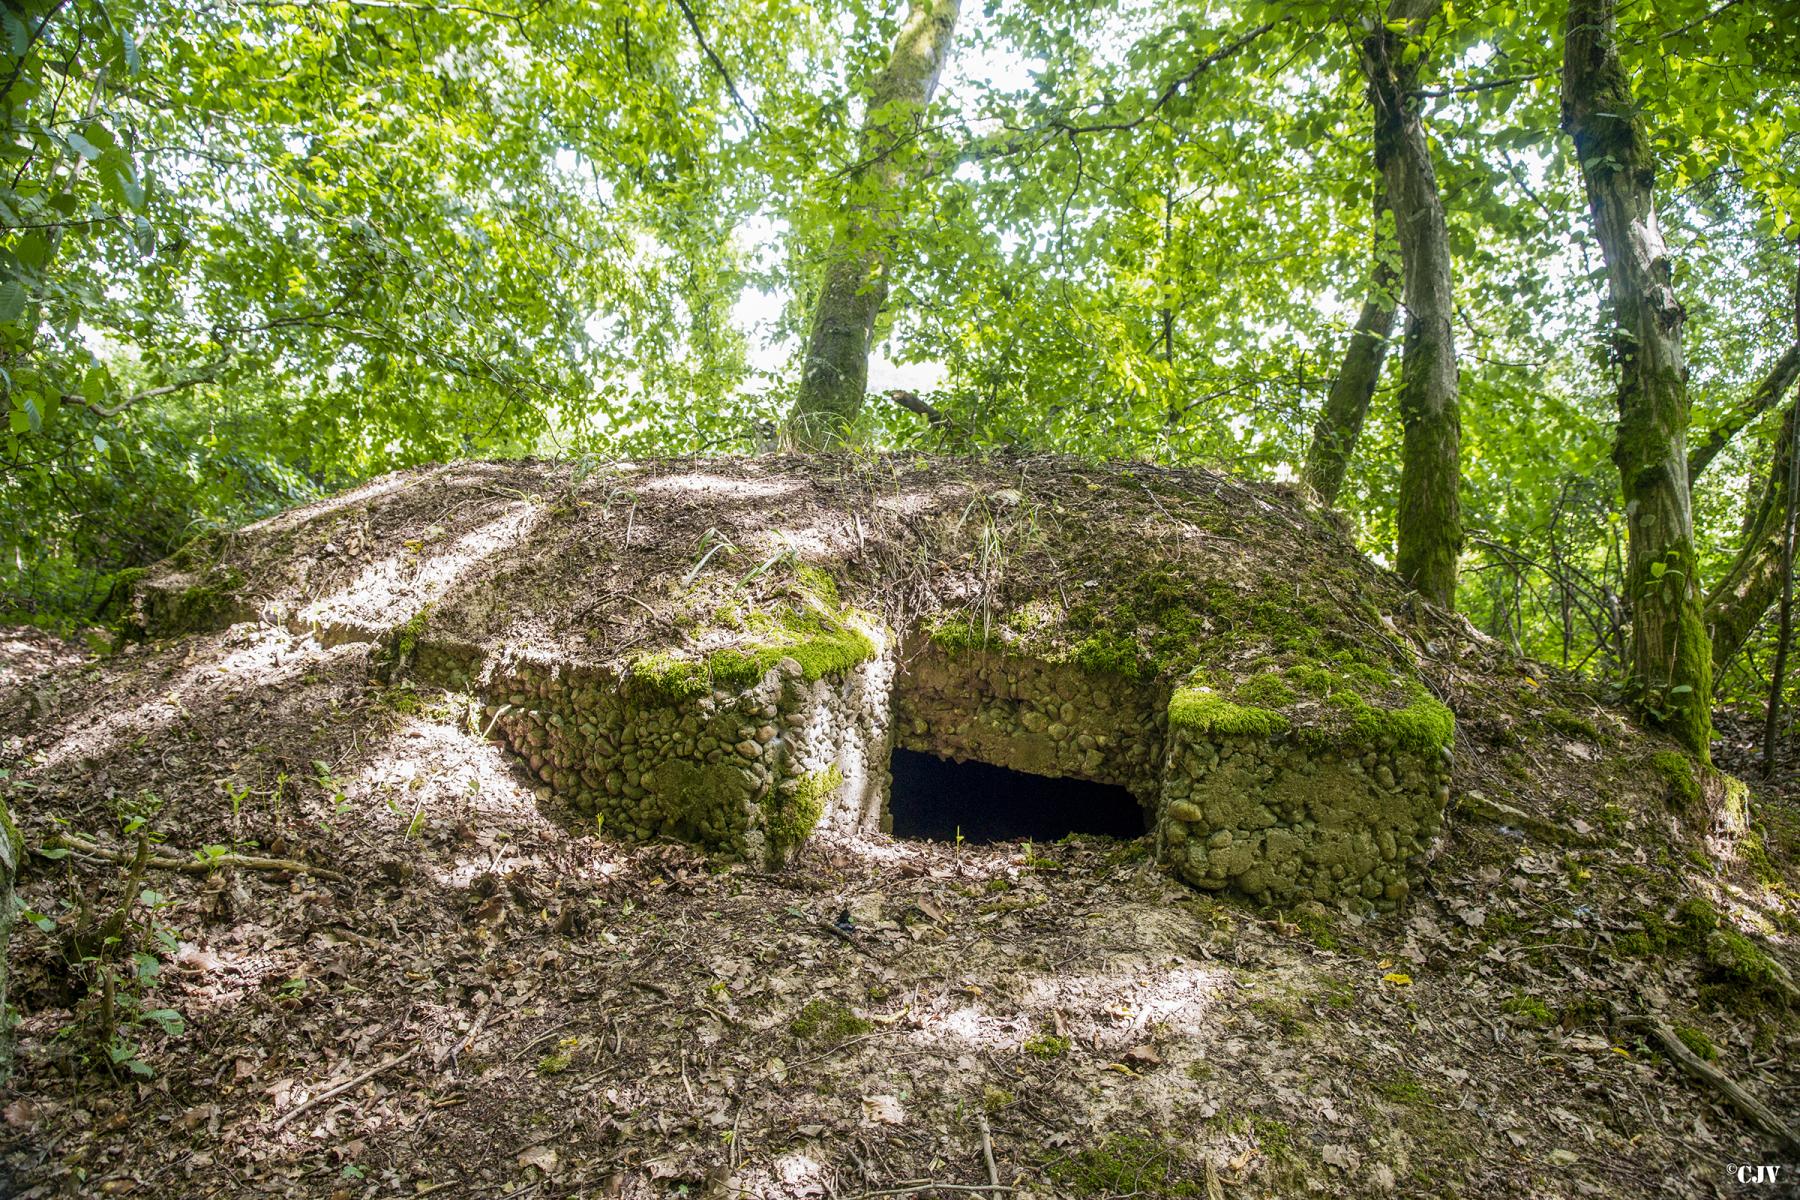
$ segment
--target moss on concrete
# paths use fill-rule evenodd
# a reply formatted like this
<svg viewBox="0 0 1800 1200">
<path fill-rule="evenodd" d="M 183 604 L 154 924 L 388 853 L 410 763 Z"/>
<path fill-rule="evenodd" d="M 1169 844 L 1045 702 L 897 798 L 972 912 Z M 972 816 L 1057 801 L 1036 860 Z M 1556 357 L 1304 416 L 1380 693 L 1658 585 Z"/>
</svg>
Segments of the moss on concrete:
<svg viewBox="0 0 1800 1200">
<path fill-rule="evenodd" d="M 1419 684 L 1408 686 L 1408 702 L 1398 709 L 1387 709 L 1375 706 L 1353 691 L 1337 691 L 1327 701 L 1348 714 L 1354 739 L 1365 745 L 1392 745 L 1421 754 L 1437 753 L 1454 745 L 1455 715 Z"/>
<path fill-rule="evenodd" d="M 772 864 L 779 864 L 803 844 L 815 829 L 831 797 L 844 784 L 844 774 L 835 764 L 822 771 L 810 772 L 771 791 L 762 798 L 761 805 L 764 816 L 764 831 L 767 842 L 767 857 Z"/>
<path fill-rule="evenodd" d="M 1171 699 L 1168 714 L 1171 728 L 1204 735 L 1270 737 L 1286 732 L 1290 726 L 1287 717 L 1271 709 L 1234 703 L 1207 688 L 1188 687 L 1177 690 Z"/>
<path fill-rule="evenodd" d="M 877 650 L 874 640 L 861 627 L 863 619 L 851 610 L 831 616 L 815 610 L 785 609 L 773 614 L 751 614 L 744 622 L 755 642 L 722 648 L 695 659 L 665 650 L 640 654 L 629 663 L 626 673 L 630 680 L 674 700 L 692 699 L 716 687 L 742 688 L 754 684 L 785 658 L 797 662 L 807 683 L 842 673 L 875 657 Z"/>
<path fill-rule="evenodd" d="M 927 630 L 927 637 L 932 644 L 949 651 L 965 651 L 982 650 L 989 647 L 992 638 L 967 617 L 954 616 L 942 619 L 930 625 Z"/>
<path fill-rule="evenodd" d="M 1236 694 L 1239 699 L 1254 705 L 1272 708 L 1286 707 L 1295 703 L 1298 697 L 1294 690 L 1279 672 L 1267 671 L 1253 676 L 1238 687 Z"/>
<path fill-rule="evenodd" d="M 728 763 L 707 763 L 672 758 L 656 768 L 653 777 L 653 792 L 667 807 L 659 833 L 691 841 L 698 841 L 734 852 L 742 849 L 746 822 L 747 800 L 745 777 L 738 768 Z"/>
</svg>

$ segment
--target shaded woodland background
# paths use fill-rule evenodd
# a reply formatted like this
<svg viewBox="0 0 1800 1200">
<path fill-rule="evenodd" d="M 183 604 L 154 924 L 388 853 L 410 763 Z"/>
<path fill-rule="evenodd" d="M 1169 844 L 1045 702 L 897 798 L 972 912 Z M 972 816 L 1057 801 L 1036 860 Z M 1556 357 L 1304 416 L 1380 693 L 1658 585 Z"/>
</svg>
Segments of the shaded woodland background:
<svg viewBox="0 0 1800 1200">
<path fill-rule="evenodd" d="M 800 4 L 353 0 L 157 3 L 33 0 L 4 13 L 1 42 L 0 359 L 9 412 L 0 483 L 8 512 L 0 608 L 60 628 L 107 619 L 123 576 L 189 539 L 396 467 L 466 456 L 611 457 L 752 451 L 820 440 L 801 422 L 831 287 L 866 310 L 876 357 L 836 413 L 830 444 L 847 449 L 1046 450 L 1218 465 L 1331 493 L 1364 547 L 1390 563 L 1405 511 L 1407 364 L 1435 281 L 1438 378 L 1461 434 L 1449 457 L 1452 513 L 1434 586 L 1486 631 L 1532 654 L 1620 683 L 1645 672 L 1628 630 L 1652 599 L 1628 577 L 1627 498 L 1611 454 L 1633 363 L 1608 300 L 1607 255 L 1570 134 L 1567 34 L 1601 30 L 1622 91 L 1603 115 L 1636 132 L 1629 171 L 1607 150 L 1588 161 L 1589 177 L 1642 182 L 1661 222 L 1685 362 L 1693 558 L 1677 591 L 1716 601 L 1761 571 L 1714 671 L 1722 700 L 1761 702 L 1772 656 L 1771 567 L 1780 557 L 1800 330 L 1795 219 L 1800 160 L 1800 6 L 1784 0 L 1655 3 L 1152 3 Z M 1442 226 L 1430 264 L 1410 251 L 1424 196 Z M 1339 489 L 1314 428 L 1343 460 Z"/>
</svg>

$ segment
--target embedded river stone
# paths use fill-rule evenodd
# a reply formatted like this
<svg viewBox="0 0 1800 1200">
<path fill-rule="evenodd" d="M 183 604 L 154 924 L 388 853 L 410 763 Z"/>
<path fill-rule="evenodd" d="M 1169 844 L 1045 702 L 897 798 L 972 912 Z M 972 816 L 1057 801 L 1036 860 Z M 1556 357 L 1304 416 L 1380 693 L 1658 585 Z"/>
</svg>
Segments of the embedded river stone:
<svg viewBox="0 0 1800 1200">
<path fill-rule="evenodd" d="M 588 816 L 605 836 L 677 839 L 762 863 L 784 863 L 817 832 L 884 829 L 893 748 L 1125 787 L 1144 807 L 1161 862 L 1191 885 L 1278 906 L 1311 899 L 1387 909 L 1400 904 L 1431 854 L 1448 799 L 1455 720 L 1418 673 L 1425 638 L 1408 639 L 1404 591 L 1294 496 L 1205 471 L 1095 466 L 1057 457 L 975 462 L 909 456 L 886 459 L 777 458 L 573 467 L 539 462 L 461 464 L 400 475 L 189 548 L 135 583 L 136 615 L 148 632 L 172 634 L 246 618 L 281 623 L 328 641 L 363 641 L 387 685 L 446 690 L 514 754 L 545 796 Z"/>
</svg>

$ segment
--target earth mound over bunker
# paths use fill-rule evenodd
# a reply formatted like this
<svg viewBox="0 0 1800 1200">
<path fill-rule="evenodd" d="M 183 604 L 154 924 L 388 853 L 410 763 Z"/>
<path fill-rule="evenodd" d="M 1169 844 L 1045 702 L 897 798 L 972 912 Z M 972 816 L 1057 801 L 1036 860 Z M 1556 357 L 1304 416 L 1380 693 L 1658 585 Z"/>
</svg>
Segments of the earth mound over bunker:
<svg viewBox="0 0 1800 1200">
<path fill-rule="evenodd" d="M 785 458 L 619 464 L 473 463 L 405 473 L 190 547 L 137 582 L 137 614 L 158 635 L 257 618 L 376 646 L 390 676 L 473 696 L 481 728 L 504 740 L 545 787 L 619 836 L 675 838 L 779 863 L 816 830 L 881 827 L 894 748 L 1125 787 L 1144 808 L 1164 861 L 1189 883 L 1270 903 L 1347 899 L 1393 908 L 1428 853 L 1448 799 L 1454 718 L 1421 681 L 1410 645 L 1387 620 L 1407 603 L 1401 587 L 1292 496 L 1201 470 L 1089 465 L 1057 457 L 976 462 L 903 457 L 867 461 Z"/>
</svg>

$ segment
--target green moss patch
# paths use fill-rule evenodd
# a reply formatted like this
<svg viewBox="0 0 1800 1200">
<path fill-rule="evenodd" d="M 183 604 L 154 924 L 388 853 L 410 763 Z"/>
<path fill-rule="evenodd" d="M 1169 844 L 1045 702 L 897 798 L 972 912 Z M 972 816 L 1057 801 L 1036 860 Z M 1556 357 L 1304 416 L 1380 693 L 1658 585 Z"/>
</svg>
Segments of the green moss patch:
<svg viewBox="0 0 1800 1200">
<path fill-rule="evenodd" d="M 764 827 L 768 845 L 768 857 L 772 864 L 783 862 L 792 851 L 800 847 L 815 829 L 831 796 L 843 785 L 843 772 L 835 764 L 823 771 L 809 773 L 774 790 L 763 798 Z"/>
<path fill-rule="evenodd" d="M 1679 1039 L 1691 1052 L 1704 1061 L 1716 1062 L 1719 1056 L 1718 1048 L 1704 1032 L 1693 1026 L 1678 1023 L 1673 1026 L 1673 1031 Z"/>
<path fill-rule="evenodd" d="M 1677 810 L 1691 812 L 1700 808 L 1702 796 L 1697 770 L 1691 757 L 1683 751 L 1663 750 L 1650 755 L 1649 767 L 1668 784 L 1667 798 L 1671 806 Z"/>
<path fill-rule="evenodd" d="M 1208 688 L 1179 688 L 1171 699 L 1168 711 L 1170 727 L 1203 735 L 1270 737 L 1286 732 L 1290 727 L 1287 717 L 1271 709 L 1233 703 Z"/>
<path fill-rule="evenodd" d="M 827 614 L 814 609 L 796 610 L 787 608 L 774 614 L 753 614 L 742 620 L 755 642 L 716 650 L 700 658 L 690 658 L 666 651 L 648 652 L 633 659 L 626 670 L 629 680 L 675 700 L 697 697 L 716 687 L 745 688 L 760 680 L 783 659 L 794 659 L 807 683 L 842 673 L 874 658 L 878 650 L 872 638 L 860 629 L 858 617 L 853 613 Z"/>
<path fill-rule="evenodd" d="M 958 616 L 943 619 L 931 625 L 927 631 L 927 638 L 936 646 L 949 651 L 977 651 L 987 649 L 993 643 L 990 635 L 974 622 L 964 617 Z"/>
<path fill-rule="evenodd" d="M 843 1003 L 822 997 L 817 997 L 807 1002 L 789 1024 L 789 1033 L 802 1043 L 836 1045 L 869 1032 L 875 1027 L 872 1022 L 855 1014 L 853 1010 Z"/>
<path fill-rule="evenodd" d="M 1179 1144 L 1137 1134 L 1114 1134 L 1094 1145 L 1048 1161 L 1045 1168 L 1052 1179 L 1078 1197 L 1151 1195 L 1169 1197 L 1205 1195 L 1204 1176 L 1195 1171 Z"/>
<path fill-rule="evenodd" d="M 1398 747 L 1421 754 L 1434 754 L 1448 748 L 1454 743 L 1455 725 L 1454 713 L 1419 685 L 1415 684 L 1407 689 L 1409 698 L 1406 704 L 1396 709 L 1385 709 L 1372 704 L 1353 691 L 1333 692 L 1326 702 L 1348 714 L 1351 733 L 1356 741 L 1369 745 L 1391 743 Z"/>
</svg>

